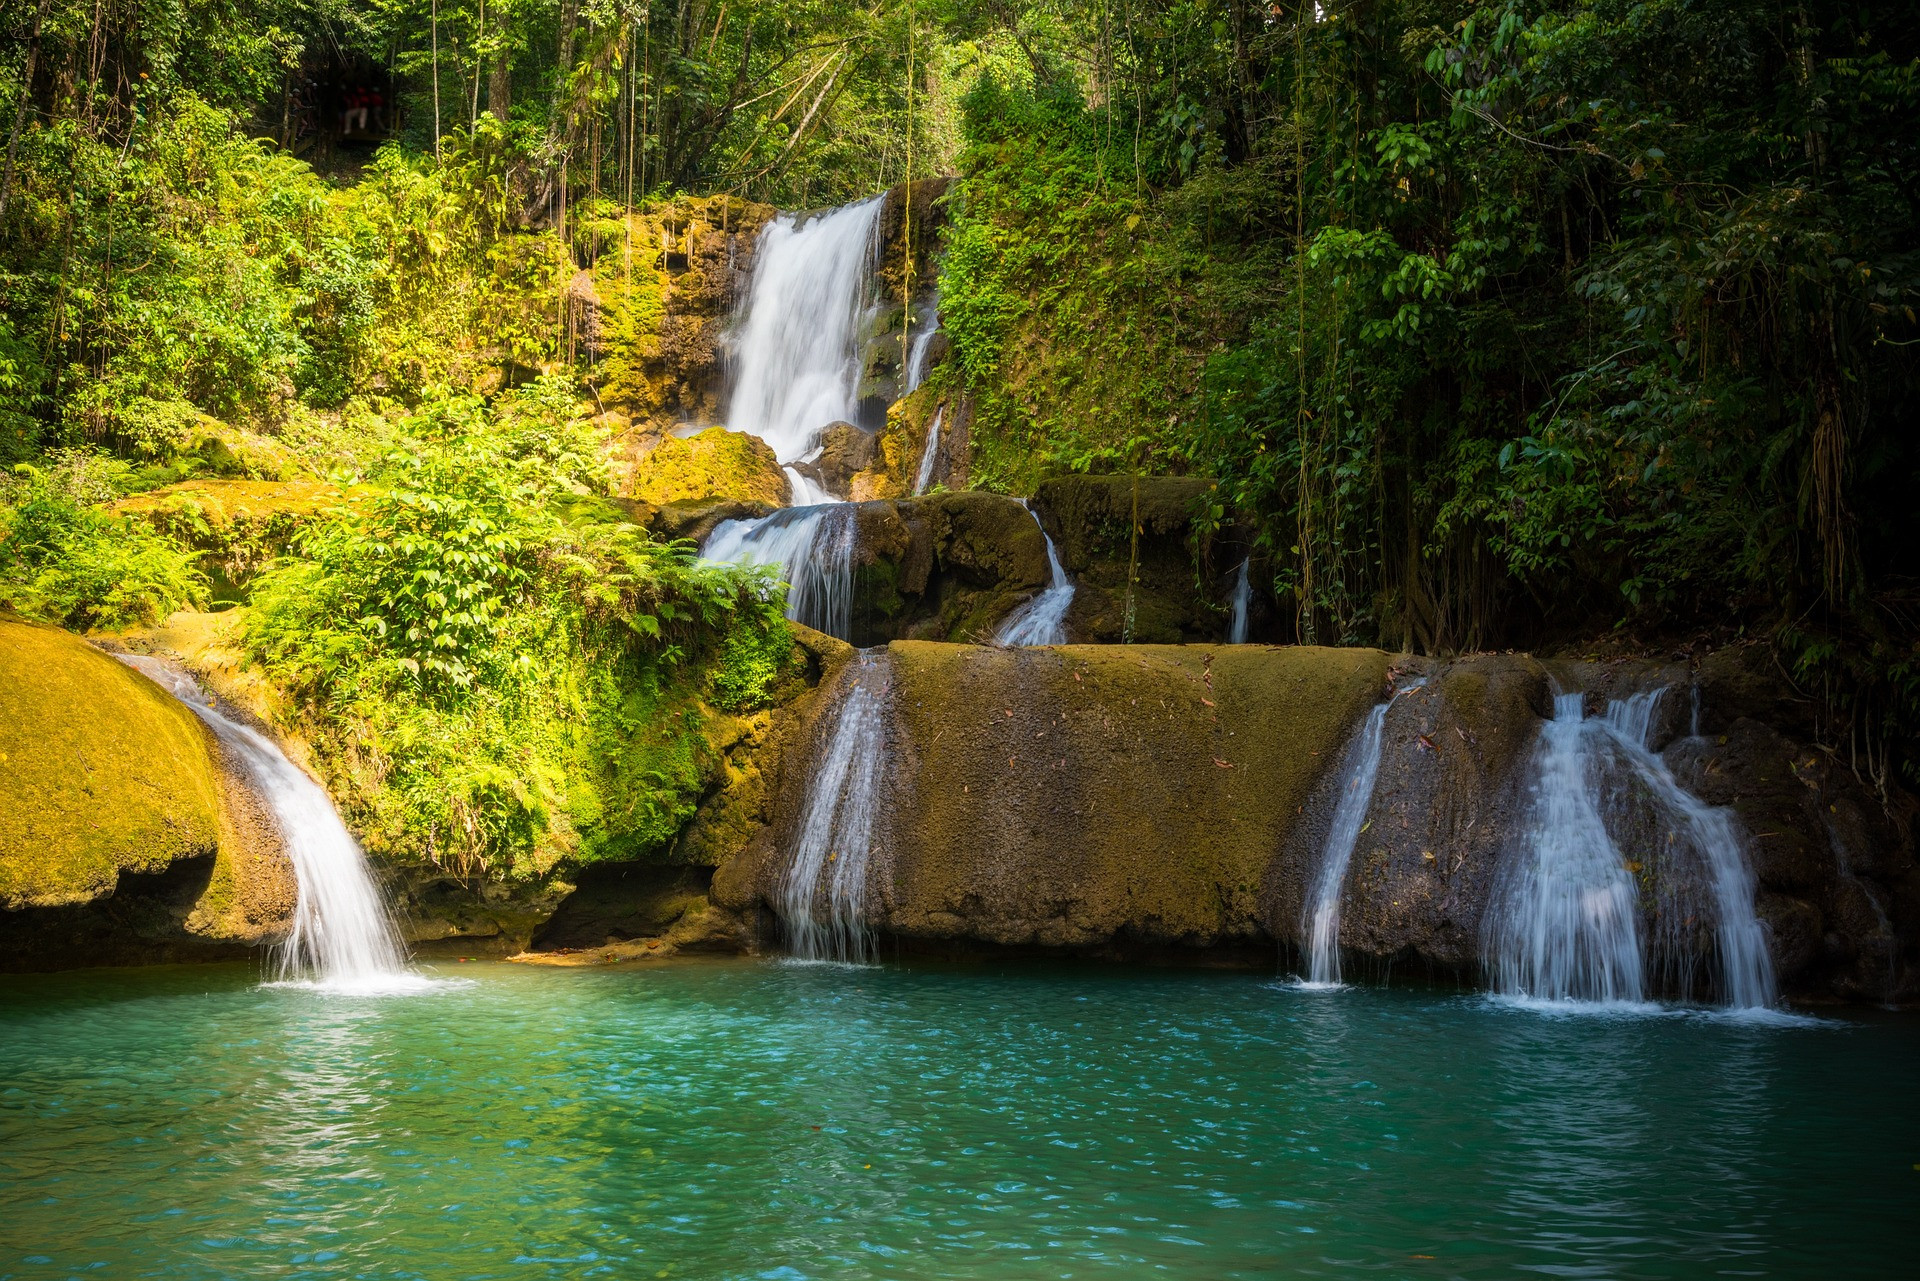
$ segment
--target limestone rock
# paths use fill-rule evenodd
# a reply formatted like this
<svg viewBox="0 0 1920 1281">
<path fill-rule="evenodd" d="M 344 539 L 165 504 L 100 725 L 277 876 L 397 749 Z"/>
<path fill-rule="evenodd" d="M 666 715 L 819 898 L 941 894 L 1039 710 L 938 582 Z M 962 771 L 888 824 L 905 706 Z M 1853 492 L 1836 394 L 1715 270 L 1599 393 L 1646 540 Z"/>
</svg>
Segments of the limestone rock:
<svg viewBox="0 0 1920 1281">
<path fill-rule="evenodd" d="M 832 494 L 849 496 L 855 475 L 869 468 L 876 457 L 876 439 L 873 433 L 847 422 L 835 422 L 826 427 L 821 434 L 819 455 L 808 462 L 795 464 L 795 469 Z"/>
<path fill-rule="evenodd" d="M 1214 638 L 1223 628 L 1221 609 L 1192 590 L 1198 554 L 1191 528 L 1192 513 L 1211 488 L 1210 480 L 1182 477 L 1073 476 L 1048 479 L 1039 486 L 1033 502 L 1079 588 L 1069 619 L 1069 629 L 1077 639 L 1113 642 L 1127 637 L 1128 570 L 1134 555 L 1133 525 L 1139 523 L 1137 580 L 1133 585 L 1132 640 L 1139 643 L 1174 643 Z"/>
<path fill-rule="evenodd" d="M 1347 733 L 1382 686 L 1388 658 L 1375 650 L 1073 647 L 1031 652 L 899 642 L 890 646 L 893 668 L 889 832 L 872 878 L 879 928 L 908 945 L 946 951 L 980 945 L 1089 952 L 1271 957 L 1263 891 L 1269 865 Z"/>
</svg>

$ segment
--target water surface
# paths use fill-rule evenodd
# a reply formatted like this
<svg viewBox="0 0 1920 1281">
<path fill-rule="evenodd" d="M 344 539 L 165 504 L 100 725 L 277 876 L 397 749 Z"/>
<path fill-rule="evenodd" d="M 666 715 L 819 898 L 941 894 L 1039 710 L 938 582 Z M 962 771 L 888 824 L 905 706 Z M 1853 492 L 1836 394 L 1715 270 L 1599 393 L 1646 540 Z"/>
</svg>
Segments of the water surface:
<svg viewBox="0 0 1920 1281">
<path fill-rule="evenodd" d="M 1920 1156 L 1920 1023 L 1884 1015 L 1784 1028 L 1693 1016 L 1557 1016 L 1446 993 L 1375 989 L 1303 991 L 1259 977 L 1101 969 L 867 969 L 716 961 L 599 972 L 450 964 L 438 972 L 466 979 L 418 996 L 357 997 L 261 986 L 249 967 L 189 967 L 0 979 L 0 1276 L 562 1278 L 1507 1277 L 1885 1276 L 1910 1274 Z"/>
</svg>

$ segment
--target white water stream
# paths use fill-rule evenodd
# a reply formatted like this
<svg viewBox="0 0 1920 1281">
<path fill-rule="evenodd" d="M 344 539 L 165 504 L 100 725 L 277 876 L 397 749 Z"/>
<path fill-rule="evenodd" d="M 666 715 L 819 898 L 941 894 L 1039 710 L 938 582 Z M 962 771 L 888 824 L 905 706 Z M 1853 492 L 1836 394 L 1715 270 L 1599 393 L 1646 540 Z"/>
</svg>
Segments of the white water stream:
<svg viewBox="0 0 1920 1281">
<path fill-rule="evenodd" d="M 139 655 L 115 656 L 157 683 L 197 714 L 241 764 L 259 795 L 268 802 L 296 877 L 297 900 L 288 937 L 276 951 L 280 981 L 307 983 L 327 991 L 371 994 L 410 991 L 428 986 L 430 981 L 408 970 L 404 951 L 359 844 L 346 829 L 326 792 L 288 759 L 268 737 L 221 714 L 191 677 L 156 659 Z"/>
<path fill-rule="evenodd" d="M 1496 990 L 1504 995 L 1554 1001 L 1636 1003 L 1645 1000 L 1637 887 L 1602 819 L 1595 797 L 1595 736 L 1585 719 L 1583 694 L 1557 694 L 1553 719 L 1543 726 L 1536 753 L 1531 816 L 1519 862 L 1489 905 L 1488 962 Z"/>
<path fill-rule="evenodd" d="M 851 633 L 853 564 L 856 524 L 853 504 L 832 504 L 787 508 L 760 519 L 725 521 L 716 526 L 703 548 L 702 556 L 711 561 L 778 567 L 780 580 L 788 585 L 786 617 L 845 640 Z"/>
<path fill-rule="evenodd" d="M 1227 644 L 1244 645 L 1248 639 L 1251 592 L 1250 557 L 1243 561 L 1237 573 L 1230 603 L 1231 607 Z"/>
<path fill-rule="evenodd" d="M 886 196 L 879 196 L 813 216 L 779 215 L 760 234 L 751 281 L 737 325 L 735 344 L 736 371 L 727 418 L 729 429 L 759 436 L 769 444 L 783 464 L 804 460 L 815 448 L 826 425 L 855 418 L 860 380 L 859 345 L 877 226 Z"/>
<path fill-rule="evenodd" d="M 1654 719 L 1665 691 L 1657 689 L 1610 701 L 1604 716 L 1585 719 L 1581 694 L 1560 694 L 1536 752 L 1533 806 L 1521 857 L 1488 907 L 1487 960 L 1497 991 L 1507 995 L 1552 1001 L 1635 1003 L 1647 1000 L 1646 942 L 1641 938 L 1638 869 L 1650 869 L 1662 901 L 1663 942 L 1679 953 L 1682 995 L 1690 995 L 1694 948 L 1684 930 L 1695 916 L 1684 897 L 1695 882 L 1706 886 L 1720 1003 L 1737 1010 L 1765 1010 L 1778 995 L 1765 930 L 1753 909 L 1757 883 L 1732 811 L 1706 804 L 1680 786 L 1664 758 L 1650 748 Z M 1630 839 L 1651 841 L 1624 854 L 1609 824 L 1610 817 Z"/>
<path fill-rule="evenodd" d="M 1419 679 L 1394 692 L 1390 698 L 1372 708 L 1348 750 L 1344 764 L 1345 781 L 1329 830 L 1316 879 L 1306 900 L 1302 930 L 1308 935 L 1309 970 L 1306 985 L 1314 987 L 1332 987 L 1340 985 L 1339 927 L 1341 903 L 1347 872 L 1367 815 L 1377 779 L 1387 713 L 1399 698 L 1425 685 L 1425 679 Z"/>
<path fill-rule="evenodd" d="M 1664 687 L 1610 702 L 1601 724 L 1613 739 L 1626 763 L 1671 824 L 1668 846 L 1686 846 L 1703 866 L 1712 897 L 1721 1002 L 1739 1010 L 1771 1006 L 1778 994 L 1765 929 L 1753 910 L 1758 883 L 1746 854 L 1745 841 L 1730 809 L 1707 805 L 1680 786 L 1664 758 L 1650 748 L 1653 719 L 1666 692 Z"/>
<path fill-rule="evenodd" d="M 997 643 L 1012 646 L 1060 645 L 1068 642 L 1065 619 L 1076 591 L 1063 566 L 1053 541 L 1035 514 L 1034 519 L 1043 536 L 1050 569 L 1050 585 L 1011 613 L 1002 624 L 996 636 Z"/>
<path fill-rule="evenodd" d="M 724 521 L 708 536 L 701 554 L 710 561 L 775 566 L 788 589 L 786 616 L 844 640 L 851 636 L 852 561 L 857 529 L 852 509 L 792 465 L 816 457 L 823 428 L 856 417 L 861 373 L 859 349 L 883 195 L 809 217 L 781 214 L 761 232 L 752 279 L 737 320 L 734 343 L 736 367 L 727 427 L 762 437 L 774 450 L 790 483 L 789 508 L 761 519 Z"/>
<path fill-rule="evenodd" d="M 929 313 L 924 327 L 918 335 L 911 339 L 901 392 L 903 397 L 912 393 L 924 382 L 927 370 L 927 358 L 932 340 L 939 328 L 939 314 L 937 303 Z"/>
<path fill-rule="evenodd" d="M 927 435 L 917 473 L 913 494 L 917 496 L 925 493 L 931 481 L 939 451 L 941 430 L 945 407 L 944 403 L 937 407 L 930 421 Z"/>
<path fill-rule="evenodd" d="M 885 700 L 891 673 L 884 650 L 862 651 L 844 679 L 850 684 L 836 711 L 823 753 L 817 760 L 795 836 L 791 859 L 780 884 L 776 908 L 784 924 L 791 954 L 799 960 L 862 964 L 872 960 L 872 941 L 864 910 L 884 737 Z"/>
</svg>

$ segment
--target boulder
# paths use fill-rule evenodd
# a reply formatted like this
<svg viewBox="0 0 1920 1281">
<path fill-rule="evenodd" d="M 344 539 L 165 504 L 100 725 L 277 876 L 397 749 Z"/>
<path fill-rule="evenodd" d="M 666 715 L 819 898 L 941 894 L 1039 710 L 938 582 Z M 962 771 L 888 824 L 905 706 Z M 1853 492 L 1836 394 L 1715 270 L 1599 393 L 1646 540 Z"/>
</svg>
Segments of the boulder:
<svg viewBox="0 0 1920 1281">
<path fill-rule="evenodd" d="M 666 437 L 634 464 L 629 484 L 629 495 L 634 499 L 656 505 L 719 500 L 779 507 L 787 503 L 791 487 L 771 447 L 755 436 L 714 426 L 687 438 Z"/>
<path fill-rule="evenodd" d="M 1401 682 L 1423 672 L 1427 683 L 1395 699 L 1382 726 L 1381 755 L 1367 820 L 1351 855 L 1339 936 L 1348 958 L 1382 969 L 1396 958 L 1412 958 L 1434 975 L 1472 979 L 1478 968 L 1485 911 L 1499 867 L 1514 849 L 1527 817 L 1528 769 L 1541 722 L 1552 708 L 1547 676 L 1541 665 L 1524 656 L 1495 655 L 1435 665 L 1415 661 L 1394 676 Z M 1307 891 L 1320 865 L 1332 816 L 1348 777 L 1344 747 L 1341 760 L 1308 805 L 1270 881 L 1276 933 L 1303 952 L 1308 942 L 1305 919 Z"/>
<path fill-rule="evenodd" d="M 797 464 L 795 468 L 831 494 L 850 495 L 855 475 L 868 469 L 875 459 L 877 451 L 875 434 L 850 423 L 834 422 L 821 433 L 818 455 L 809 462 Z"/>
<path fill-rule="evenodd" d="M 0 909 L 83 903 L 112 894 L 122 873 L 151 874 L 166 870 L 178 860 L 211 859 L 220 848 L 220 785 L 210 736 L 192 712 L 150 681 L 73 635 L 50 628 L 0 621 Z"/>
<path fill-rule="evenodd" d="M 0 619 L 0 968 L 33 969 L 234 954 L 277 937 L 293 906 L 293 885 L 269 812 L 196 715 L 153 682 L 78 638 L 54 629 Z"/>
</svg>

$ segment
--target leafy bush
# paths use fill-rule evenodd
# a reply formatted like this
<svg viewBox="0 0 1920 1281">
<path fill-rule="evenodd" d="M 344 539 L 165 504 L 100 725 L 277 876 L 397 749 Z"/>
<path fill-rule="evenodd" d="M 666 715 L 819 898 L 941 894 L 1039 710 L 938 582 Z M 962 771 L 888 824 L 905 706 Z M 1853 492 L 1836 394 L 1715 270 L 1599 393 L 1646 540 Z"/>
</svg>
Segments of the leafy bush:
<svg viewBox="0 0 1920 1281">
<path fill-rule="evenodd" d="M 139 523 L 107 513 L 96 505 L 114 496 L 113 477 L 126 471 L 84 451 L 57 454 L 46 469 L 20 463 L 0 484 L 0 608 L 80 629 L 151 623 L 203 597 L 206 579 L 195 567 L 195 554 Z"/>
</svg>

